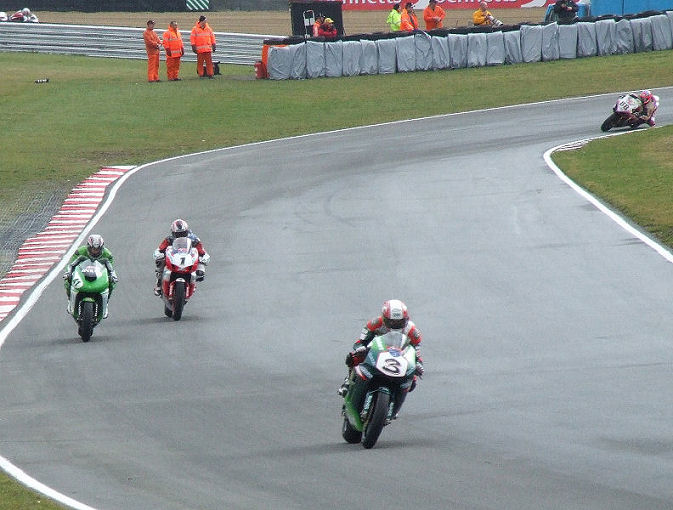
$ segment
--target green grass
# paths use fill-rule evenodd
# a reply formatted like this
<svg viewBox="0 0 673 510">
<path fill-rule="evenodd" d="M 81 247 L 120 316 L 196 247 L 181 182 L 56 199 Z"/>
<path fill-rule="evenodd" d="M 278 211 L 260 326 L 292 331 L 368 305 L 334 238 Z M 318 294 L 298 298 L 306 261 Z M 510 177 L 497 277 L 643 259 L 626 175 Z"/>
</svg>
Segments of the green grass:
<svg viewBox="0 0 673 510">
<path fill-rule="evenodd" d="M 553 155 L 553 160 L 568 176 L 624 214 L 667 245 L 673 247 L 673 162 L 671 155 L 673 147 L 673 128 L 667 127 L 659 129 L 649 129 L 628 135 L 595 140 L 578 150 L 559 152 Z"/>
<path fill-rule="evenodd" d="M 197 80 L 193 63 L 184 63 L 181 72 L 183 82 L 147 84 L 145 61 L 101 59 L 70 56 L 0 53 L 0 67 L 4 72 L 0 84 L 0 126 L 2 154 L 0 200 L 4 207 L 21 200 L 23 188 L 33 183 L 56 182 L 67 188 L 99 167 L 112 164 L 136 164 L 183 153 L 305 133 L 464 110 L 584 94 L 669 85 L 671 81 L 669 69 L 673 68 L 673 51 L 644 54 L 447 71 L 296 81 L 254 80 L 253 66 L 222 66 L 223 75 L 216 80 Z M 646 84 L 641 77 L 644 64 L 651 72 Z M 34 84 L 34 79 L 49 77 L 48 84 Z M 178 127 L 179 137 L 168 133 Z M 29 152 L 12 148 L 25 147 Z"/>
<path fill-rule="evenodd" d="M 215 80 L 197 80 L 193 63 L 182 64 L 182 82 L 146 84 L 146 62 L 51 55 L 0 53 L 0 149 L 0 211 L 24 210 L 32 190 L 46 185 L 65 191 L 103 165 L 137 164 L 171 156 L 266 139 L 430 115 L 596 93 L 673 85 L 673 51 L 449 71 L 298 81 L 254 80 L 253 66 L 222 66 L 223 75 Z M 661 237 L 669 246 L 672 242 L 673 206 L 670 194 L 672 129 L 664 128 L 591 143 L 582 150 L 558 154 L 554 158 L 569 175 Z M 61 508 L 0 476 L 0 510 Z M 33 80 L 49 76 L 49 84 L 35 84 Z M 647 82 L 642 76 L 642 68 L 648 68 Z"/>
<path fill-rule="evenodd" d="M 0 476 L 0 508 L 4 510 L 61 510 L 66 508 L 41 495 L 25 489 L 22 485 L 10 478 L 5 476 Z"/>
</svg>

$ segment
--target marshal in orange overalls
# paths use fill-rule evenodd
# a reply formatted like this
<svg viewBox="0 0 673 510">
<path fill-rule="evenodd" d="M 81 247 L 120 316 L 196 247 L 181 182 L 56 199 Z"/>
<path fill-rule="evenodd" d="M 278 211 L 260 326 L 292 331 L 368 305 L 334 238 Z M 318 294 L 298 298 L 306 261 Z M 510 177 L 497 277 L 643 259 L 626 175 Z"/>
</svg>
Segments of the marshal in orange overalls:
<svg viewBox="0 0 673 510">
<path fill-rule="evenodd" d="M 166 54 L 167 79 L 170 81 L 178 81 L 181 58 L 184 54 L 184 47 L 181 35 L 178 30 L 177 21 L 171 21 L 168 28 L 163 35 L 163 44 Z"/>
<path fill-rule="evenodd" d="M 209 78 L 213 78 L 213 69 L 212 54 L 216 49 L 216 42 L 214 34 L 212 30 L 206 22 L 206 16 L 201 16 L 196 24 L 191 31 L 190 40 L 193 52 L 197 54 L 197 72 L 200 77 L 204 77 L 204 72 L 203 67 L 205 63 L 206 68 L 205 73 Z"/>
<path fill-rule="evenodd" d="M 144 31 L 143 36 L 148 57 L 148 71 L 147 69 L 148 82 L 156 82 L 160 81 L 158 75 L 161 41 L 154 31 L 154 21 L 150 19 L 147 23 L 147 29 Z"/>
</svg>

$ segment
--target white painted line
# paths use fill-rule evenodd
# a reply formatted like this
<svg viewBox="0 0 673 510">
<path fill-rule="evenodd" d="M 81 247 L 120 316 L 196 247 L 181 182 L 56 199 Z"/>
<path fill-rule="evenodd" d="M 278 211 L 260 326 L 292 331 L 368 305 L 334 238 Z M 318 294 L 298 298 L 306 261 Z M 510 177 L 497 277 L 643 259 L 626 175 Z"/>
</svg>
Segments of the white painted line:
<svg viewBox="0 0 673 510">
<path fill-rule="evenodd" d="M 648 246 L 653 249 L 666 260 L 673 263 L 673 255 L 670 250 L 631 224 L 623 217 L 611 209 L 593 195 L 570 179 L 551 159 L 551 154 L 556 151 L 573 144 L 580 143 L 577 141 L 551 148 L 544 153 L 544 159 L 548 167 L 565 183 L 569 186 L 577 193 L 588 201 L 604 214 L 626 231 L 640 240 Z M 631 133 L 636 131 L 627 132 L 610 135 L 608 136 L 616 136 Z"/>
</svg>

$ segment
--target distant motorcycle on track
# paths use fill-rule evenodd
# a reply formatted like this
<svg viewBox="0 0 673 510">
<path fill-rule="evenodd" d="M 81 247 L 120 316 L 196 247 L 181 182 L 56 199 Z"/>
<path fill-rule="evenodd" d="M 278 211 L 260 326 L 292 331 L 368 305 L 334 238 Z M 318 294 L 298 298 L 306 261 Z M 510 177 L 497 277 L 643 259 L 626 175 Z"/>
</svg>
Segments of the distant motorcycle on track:
<svg viewBox="0 0 673 510">
<path fill-rule="evenodd" d="M 164 305 L 164 314 L 176 321 L 181 319 L 184 307 L 196 290 L 197 272 L 200 263 L 198 251 L 192 244 L 192 240 L 188 237 L 179 237 L 174 240 L 171 246 L 166 249 L 165 254 L 155 252 L 155 260 L 158 260 L 161 256 L 165 256 L 165 264 L 161 284 L 162 290 L 161 294 Z"/>
<path fill-rule="evenodd" d="M 606 132 L 613 128 L 626 127 L 634 129 L 644 122 L 639 115 L 642 110 L 642 104 L 639 98 L 633 94 L 624 94 L 618 98 L 613 108 L 613 113 L 601 124 L 601 131 Z"/>
<path fill-rule="evenodd" d="M 84 342 L 88 342 L 91 338 L 95 326 L 99 324 L 108 315 L 108 304 L 110 292 L 110 283 L 108 270 L 105 264 L 97 260 L 86 258 L 75 265 L 70 280 L 66 282 L 66 286 L 69 282 L 69 293 L 68 312 L 78 324 L 78 333 Z"/>
</svg>

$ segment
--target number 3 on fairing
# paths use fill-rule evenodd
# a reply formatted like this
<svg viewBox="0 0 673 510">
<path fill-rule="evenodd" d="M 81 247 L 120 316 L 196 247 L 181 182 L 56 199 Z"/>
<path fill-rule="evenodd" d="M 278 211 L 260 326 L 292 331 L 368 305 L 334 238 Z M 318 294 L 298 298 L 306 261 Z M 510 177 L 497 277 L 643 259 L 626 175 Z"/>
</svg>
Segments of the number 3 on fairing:
<svg viewBox="0 0 673 510">
<path fill-rule="evenodd" d="M 389 352 L 381 352 L 377 359 L 376 366 L 378 370 L 391 377 L 404 377 L 406 374 L 408 362 L 401 356 L 394 356 Z"/>
</svg>

